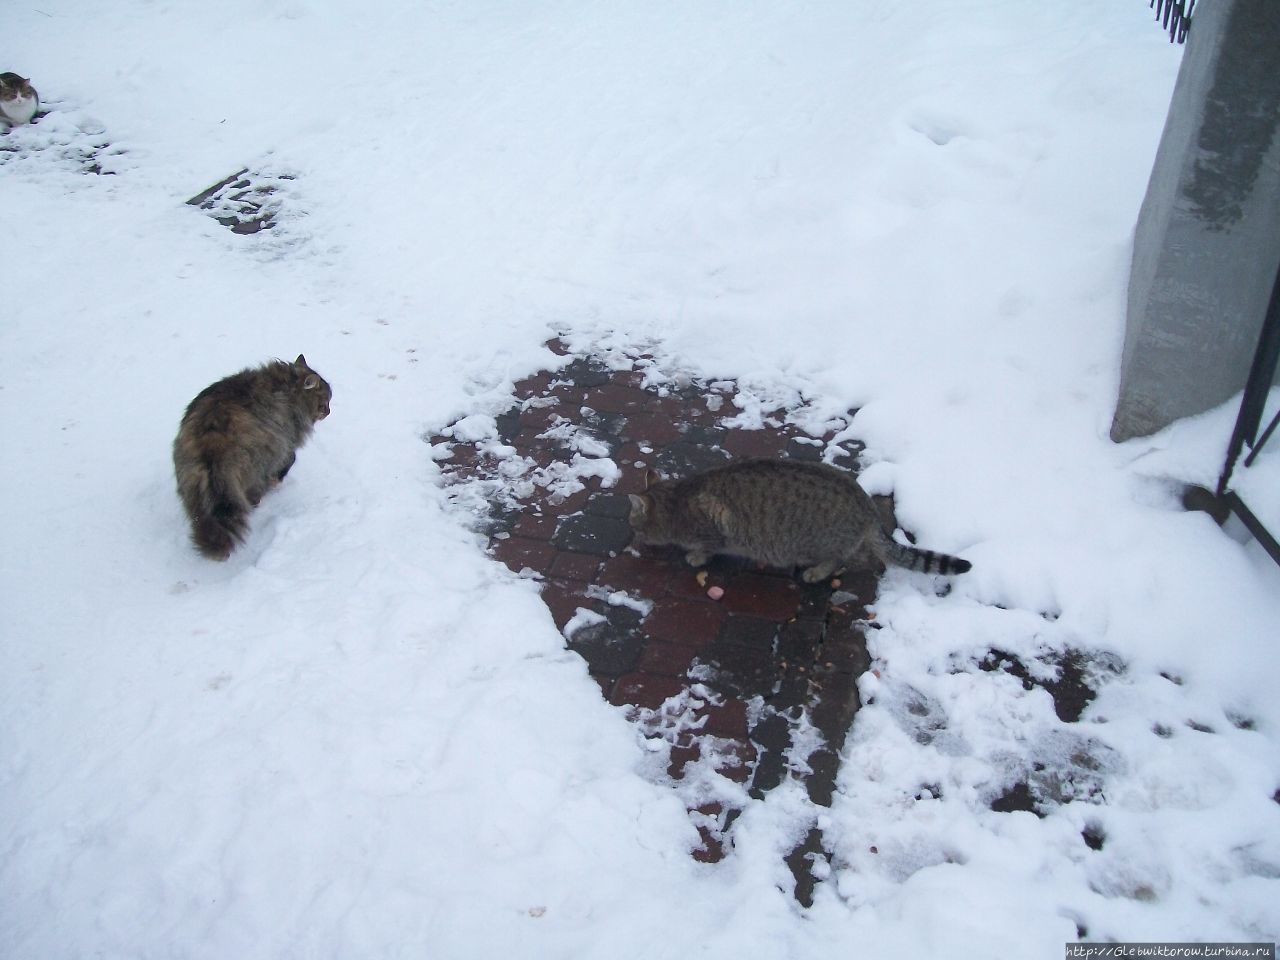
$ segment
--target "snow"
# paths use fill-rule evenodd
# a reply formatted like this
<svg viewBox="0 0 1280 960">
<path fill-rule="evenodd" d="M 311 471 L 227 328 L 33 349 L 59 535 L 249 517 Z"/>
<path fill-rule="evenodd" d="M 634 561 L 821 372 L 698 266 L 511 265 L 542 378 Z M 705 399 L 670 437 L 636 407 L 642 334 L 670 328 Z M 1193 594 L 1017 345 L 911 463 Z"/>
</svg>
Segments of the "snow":
<svg viewBox="0 0 1280 960">
<path fill-rule="evenodd" d="M 1 139 L 17 148 L 0 168 L 6 296 L 0 346 L 4 560 L 0 620 L 0 955 L 18 957 L 753 956 L 1054 955 L 1084 927 L 1091 938 L 1276 940 L 1280 933 L 1280 704 L 1276 699 L 1280 575 L 1258 547 L 1177 506 L 1177 482 L 1215 479 L 1235 412 L 1226 408 L 1119 447 L 1105 439 L 1116 391 L 1130 240 L 1179 60 L 1143 4 L 869 3 L 388 3 L 358 8 L 332 0 L 234 0 L 214 6 L 57 1 L 0 8 L 9 68 L 30 76 L 52 114 Z M 849 435 L 866 443 L 867 487 L 894 492 L 902 526 L 975 567 L 941 598 L 924 578 L 891 571 L 875 604 L 874 658 L 830 810 L 787 783 L 739 817 L 725 863 L 695 863 L 696 828 L 645 732 L 604 701 L 527 580 L 487 558 L 463 508 L 451 505 L 425 436 L 460 418 L 468 438 L 492 438 L 517 378 L 564 363 L 543 345 L 551 335 L 604 358 L 649 350 L 657 369 L 740 383 L 745 430 L 784 403 L 817 425 L 858 407 Z M 168 452 L 182 409 L 204 385 L 246 366 L 303 352 L 334 387 L 333 405 L 286 481 L 253 515 L 250 541 L 225 564 L 204 562 L 189 546 Z M 1063 724 L 1043 690 L 972 667 L 992 647 L 1029 660 L 1081 648 L 1123 663 L 1077 724 Z M 277 228 L 240 237 L 184 201 L 246 166 L 277 188 Z M 783 858 L 816 822 L 832 848 L 812 909 L 797 907 Z M 990 798 L 1030 773 L 1084 794 L 1046 814 L 991 812 Z M 584 476 L 616 478 L 618 467 L 586 447 L 562 489 Z M 1080 839 L 1089 826 L 1107 836 L 1097 852 Z M 108 176 L 79 172 L 90 155 Z"/>
</svg>

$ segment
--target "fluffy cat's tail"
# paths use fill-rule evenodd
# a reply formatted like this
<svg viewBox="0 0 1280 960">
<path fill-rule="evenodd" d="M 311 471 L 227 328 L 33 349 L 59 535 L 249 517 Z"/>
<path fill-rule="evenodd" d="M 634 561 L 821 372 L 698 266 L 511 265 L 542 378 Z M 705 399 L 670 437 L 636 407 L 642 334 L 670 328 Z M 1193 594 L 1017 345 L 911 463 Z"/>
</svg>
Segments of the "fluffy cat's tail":
<svg viewBox="0 0 1280 960">
<path fill-rule="evenodd" d="M 192 468 L 181 480 L 180 491 L 192 523 L 192 541 L 201 554 L 212 560 L 225 560 L 239 543 L 243 542 L 247 531 L 249 507 L 236 486 L 221 474 L 216 465 L 205 462 Z"/>
<path fill-rule="evenodd" d="M 881 546 L 882 558 L 885 562 L 922 572 L 947 575 L 964 573 L 970 570 L 972 565 L 969 561 L 950 555 L 901 544 L 884 535 Z"/>
</svg>

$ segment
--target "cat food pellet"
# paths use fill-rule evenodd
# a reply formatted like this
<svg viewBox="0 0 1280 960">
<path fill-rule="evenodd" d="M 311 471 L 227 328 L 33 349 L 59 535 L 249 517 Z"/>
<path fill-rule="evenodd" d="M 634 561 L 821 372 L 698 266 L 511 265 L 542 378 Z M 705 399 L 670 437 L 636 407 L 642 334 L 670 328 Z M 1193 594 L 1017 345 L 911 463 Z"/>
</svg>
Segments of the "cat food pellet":
<svg viewBox="0 0 1280 960">
<path fill-rule="evenodd" d="M 703 570 L 698 572 L 694 578 L 700 587 L 705 587 L 708 576 L 707 571 Z"/>
<path fill-rule="evenodd" d="M 830 585 L 834 588 L 840 588 L 842 581 L 838 578 L 833 578 Z"/>
<path fill-rule="evenodd" d="M 720 600 L 724 595 L 724 589 L 719 586 L 713 586 L 707 589 L 707 595 L 714 600 Z"/>
</svg>

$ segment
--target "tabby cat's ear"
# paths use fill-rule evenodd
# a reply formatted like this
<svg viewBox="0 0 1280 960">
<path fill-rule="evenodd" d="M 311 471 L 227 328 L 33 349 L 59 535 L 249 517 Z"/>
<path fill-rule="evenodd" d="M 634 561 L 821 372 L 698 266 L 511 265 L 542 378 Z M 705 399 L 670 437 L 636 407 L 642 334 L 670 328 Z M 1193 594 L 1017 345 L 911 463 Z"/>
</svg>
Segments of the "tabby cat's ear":
<svg viewBox="0 0 1280 960">
<path fill-rule="evenodd" d="M 631 515 L 635 518 L 644 518 L 648 515 L 649 498 L 644 496 L 633 494 L 628 495 L 631 506 Z"/>
<path fill-rule="evenodd" d="M 655 469 L 648 468 L 645 473 L 645 489 L 646 491 L 661 481 L 661 477 Z"/>
<path fill-rule="evenodd" d="M 319 378 L 316 374 L 312 373 L 305 378 L 303 382 L 303 390 L 311 390 L 317 388 L 319 383 Z"/>
<path fill-rule="evenodd" d="M 304 356 L 300 353 L 294 362 L 295 366 L 303 368 L 307 368 L 307 364 Z"/>
</svg>

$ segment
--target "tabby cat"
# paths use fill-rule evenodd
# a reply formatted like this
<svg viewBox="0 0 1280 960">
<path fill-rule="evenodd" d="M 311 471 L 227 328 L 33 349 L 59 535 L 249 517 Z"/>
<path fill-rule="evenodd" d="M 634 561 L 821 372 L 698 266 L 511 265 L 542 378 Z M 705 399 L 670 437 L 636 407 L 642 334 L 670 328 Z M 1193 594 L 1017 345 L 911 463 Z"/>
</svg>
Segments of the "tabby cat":
<svg viewBox="0 0 1280 960">
<path fill-rule="evenodd" d="M 714 554 L 734 555 L 774 567 L 803 567 L 802 579 L 810 584 L 824 580 L 870 552 L 884 562 L 926 572 L 956 575 L 972 569 L 968 560 L 900 544 L 884 529 L 874 503 L 852 475 L 826 464 L 786 460 L 749 459 L 718 467 L 692 477 L 651 483 L 644 494 L 630 496 L 630 523 L 639 544 L 675 545 L 685 550 L 688 563 L 700 567 Z"/>
<path fill-rule="evenodd" d="M 329 384 L 299 356 L 292 364 L 277 359 L 257 368 L 246 369 L 206 387 L 188 406 L 172 448 L 178 491 L 192 525 L 192 542 L 209 559 L 224 560 L 245 536 L 249 511 L 257 506 L 264 494 L 283 480 L 296 459 L 296 451 L 309 436 L 315 423 L 329 415 L 332 392 Z"/>
</svg>

